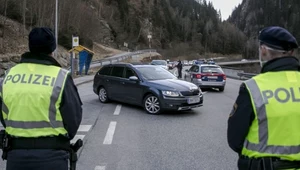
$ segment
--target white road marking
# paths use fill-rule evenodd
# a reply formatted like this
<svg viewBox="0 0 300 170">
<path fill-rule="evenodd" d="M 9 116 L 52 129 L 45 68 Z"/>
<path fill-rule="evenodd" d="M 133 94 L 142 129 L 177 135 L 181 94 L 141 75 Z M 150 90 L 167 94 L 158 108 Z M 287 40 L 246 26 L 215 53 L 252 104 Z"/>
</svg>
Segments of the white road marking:
<svg viewBox="0 0 300 170">
<path fill-rule="evenodd" d="M 110 123 L 106 134 L 103 144 L 111 144 L 113 139 L 113 137 L 115 130 L 117 122 L 113 121 L 111 122 Z"/>
<path fill-rule="evenodd" d="M 202 92 L 202 94 L 206 94 L 208 92 Z"/>
<path fill-rule="evenodd" d="M 75 136 L 71 141 L 71 143 L 75 143 L 78 139 L 84 140 L 82 139 L 86 136 L 84 135 L 75 135 Z"/>
<path fill-rule="evenodd" d="M 114 110 L 114 115 L 119 115 L 121 110 L 122 105 L 118 104 L 120 105 L 117 105 L 115 111 Z"/>
<path fill-rule="evenodd" d="M 94 170 L 105 170 L 107 168 L 104 166 L 96 166 Z"/>
<path fill-rule="evenodd" d="M 93 125 L 80 125 L 79 130 L 78 128 L 78 132 L 88 132 L 92 126 Z"/>
</svg>

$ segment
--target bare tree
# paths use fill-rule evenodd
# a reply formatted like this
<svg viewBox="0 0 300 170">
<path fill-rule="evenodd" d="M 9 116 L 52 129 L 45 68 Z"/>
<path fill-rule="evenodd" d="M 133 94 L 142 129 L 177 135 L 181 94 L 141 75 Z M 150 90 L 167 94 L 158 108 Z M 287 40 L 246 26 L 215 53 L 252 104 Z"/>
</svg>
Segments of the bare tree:
<svg viewBox="0 0 300 170">
<path fill-rule="evenodd" d="M 0 38 L 0 47 L 1 47 L 0 49 L 3 49 L 4 47 L 4 43 L 3 43 L 5 32 L 5 26 L 7 18 L 7 4 L 8 0 L 6 0 L 4 1 L 3 12 L 4 16 L 2 26 L 3 24 L 3 27 Z"/>
<path fill-rule="evenodd" d="M 23 33 L 22 31 L 23 35 L 24 36 L 25 36 L 26 28 L 26 6 L 27 0 L 23 0 L 23 11 L 22 9 L 23 15 Z"/>
<path fill-rule="evenodd" d="M 204 32 L 205 36 L 204 39 L 205 37 L 205 52 L 207 52 L 207 48 L 209 40 L 210 35 L 210 31 L 211 31 L 213 27 L 213 23 L 212 20 L 210 20 L 206 23 Z"/>
</svg>

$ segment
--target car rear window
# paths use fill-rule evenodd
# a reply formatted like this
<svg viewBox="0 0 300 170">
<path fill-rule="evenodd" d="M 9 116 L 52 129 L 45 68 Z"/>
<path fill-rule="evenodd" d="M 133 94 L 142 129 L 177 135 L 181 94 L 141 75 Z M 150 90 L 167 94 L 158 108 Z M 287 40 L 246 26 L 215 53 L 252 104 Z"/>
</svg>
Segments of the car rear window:
<svg viewBox="0 0 300 170">
<path fill-rule="evenodd" d="M 124 67 L 120 66 L 114 66 L 112 70 L 112 74 L 111 75 L 115 77 L 123 77 L 123 75 Z"/>
<path fill-rule="evenodd" d="M 163 60 L 154 60 L 150 63 L 153 65 L 167 65 L 167 62 Z"/>
<path fill-rule="evenodd" d="M 99 72 L 99 74 L 104 75 L 110 75 L 111 69 L 113 67 L 103 67 Z"/>
<path fill-rule="evenodd" d="M 220 67 L 212 66 L 204 66 L 202 67 L 201 68 L 201 72 L 204 73 L 218 73 L 223 74 L 224 73 Z"/>
<path fill-rule="evenodd" d="M 150 81 L 150 80 L 154 80 L 171 79 L 177 79 L 173 74 L 166 70 L 160 67 L 137 67 L 137 69 L 141 74 L 144 78 Z"/>
</svg>

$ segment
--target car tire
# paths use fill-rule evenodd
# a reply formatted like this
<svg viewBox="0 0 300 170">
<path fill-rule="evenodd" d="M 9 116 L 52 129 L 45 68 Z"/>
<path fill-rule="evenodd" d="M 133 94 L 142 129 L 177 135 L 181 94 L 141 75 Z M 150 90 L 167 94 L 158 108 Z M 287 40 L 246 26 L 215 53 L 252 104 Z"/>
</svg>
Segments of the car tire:
<svg viewBox="0 0 300 170">
<path fill-rule="evenodd" d="M 224 87 L 220 87 L 222 88 L 218 88 L 220 92 L 223 92 L 224 91 Z"/>
<path fill-rule="evenodd" d="M 99 91 L 98 92 L 98 98 L 101 103 L 105 103 L 109 102 L 109 99 L 107 95 L 107 91 L 104 87 L 100 87 Z"/>
<path fill-rule="evenodd" d="M 161 110 L 161 105 L 158 97 L 152 94 L 147 95 L 144 99 L 143 104 L 145 111 L 149 114 L 153 114 L 155 115 L 160 114 L 162 109 Z"/>
</svg>

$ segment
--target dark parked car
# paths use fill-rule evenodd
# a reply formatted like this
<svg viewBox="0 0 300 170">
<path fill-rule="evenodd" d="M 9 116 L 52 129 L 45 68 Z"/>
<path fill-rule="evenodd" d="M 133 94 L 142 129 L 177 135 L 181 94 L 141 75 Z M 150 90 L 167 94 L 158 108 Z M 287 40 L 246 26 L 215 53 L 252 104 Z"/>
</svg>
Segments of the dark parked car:
<svg viewBox="0 0 300 170">
<path fill-rule="evenodd" d="M 168 71 L 160 67 L 149 65 L 134 65 L 125 63 L 123 64 L 112 64 L 104 66 L 98 71 L 94 78 L 93 90 L 99 97 L 100 102 L 105 103 L 111 100 L 142 106 L 149 114 L 157 114 L 165 110 L 188 110 L 193 108 L 202 106 L 203 102 L 203 94 L 199 87 L 191 83 L 178 79 Z"/>
</svg>

